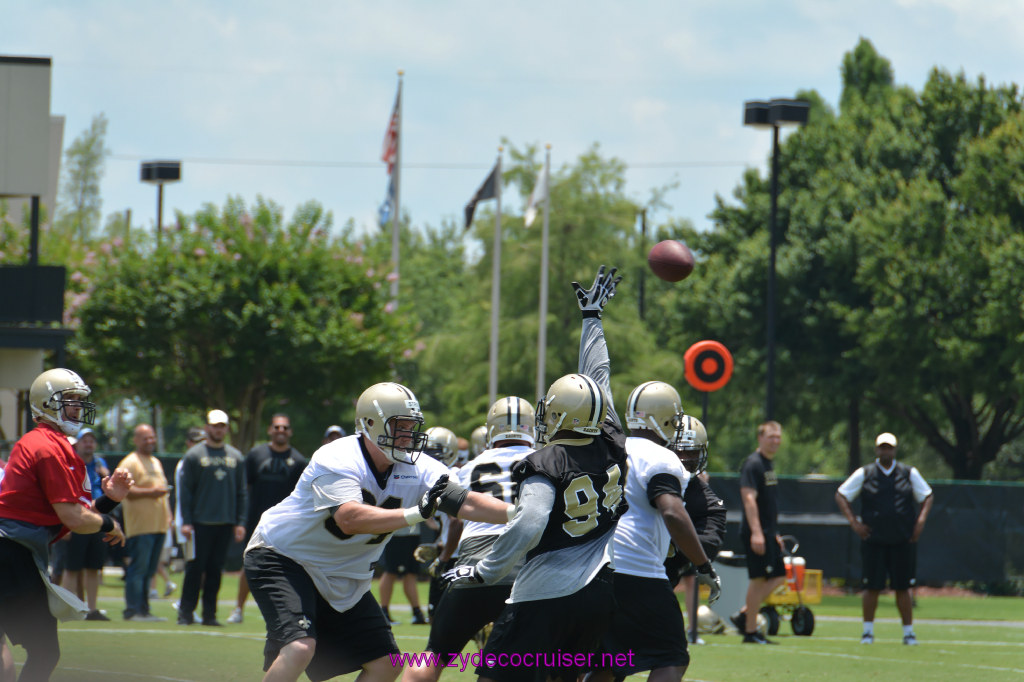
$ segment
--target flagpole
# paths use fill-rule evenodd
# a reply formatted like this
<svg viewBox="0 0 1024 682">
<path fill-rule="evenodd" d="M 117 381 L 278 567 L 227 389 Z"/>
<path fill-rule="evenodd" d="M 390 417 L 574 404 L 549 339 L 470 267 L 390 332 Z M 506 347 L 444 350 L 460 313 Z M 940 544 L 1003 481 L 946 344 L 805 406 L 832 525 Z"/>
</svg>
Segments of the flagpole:
<svg viewBox="0 0 1024 682">
<path fill-rule="evenodd" d="M 548 273 L 549 251 L 549 216 L 550 194 L 550 153 L 551 145 L 547 143 L 543 176 L 539 181 L 547 182 L 543 218 L 539 313 L 538 348 L 537 377 L 535 397 L 538 399 L 545 394 L 547 387 L 545 378 L 546 370 L 546 325 L 548 306 Z"/>
<path fill-rule="evenodd" d="M 395 277 L 391 283 L 390 294 L 392 301 L 397 304 L 399 288 L 399 264 L 400 204 L 400 183 L 402 140 L 402 82 L 404 71 L 398 70 L 398 118 L 395 167 L 392 179 L 394 190 L 394 205 L 392 219 L 392 234 L 391 257 Z"/>
<path fill-rule="evenodd" d="M 498 353 L 501 264 L 501 251 L 502 233 L 501 229 L 502 165 L 502 152 L 503 148 L 499 146 L 496 166 L 495 189 L 497 201 L 492 253 L 492 289 L 489 368 L 488 397 L 488 408 L 496 402 L 498 379 Z"/>
</svg>

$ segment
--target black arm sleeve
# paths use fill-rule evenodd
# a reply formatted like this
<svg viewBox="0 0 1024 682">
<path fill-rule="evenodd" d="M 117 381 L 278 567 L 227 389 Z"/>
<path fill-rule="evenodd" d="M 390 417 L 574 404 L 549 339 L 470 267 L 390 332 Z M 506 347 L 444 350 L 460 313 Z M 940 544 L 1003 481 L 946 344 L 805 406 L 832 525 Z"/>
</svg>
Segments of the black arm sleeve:
<svg viewBox="0 0 1024 682">
<path fill-rule="evenodd" d="M 463 504 L 468 494 L 468 490 L 449 480 L 445 489 L 438 499 L 437 510 L 453 516 L 457 516 L 459 510 Z"/>
<path fill-rule="evenodd" d="M 660 473 L 653 476 L 650 481 L 647 488 L 647 496 L 650 503 L 654 506 L 654 502 L 657 497 L 663 494 L 672 494 L 678 497 L 682 498 L 682 491 L 681 484 L 678 478 L 668 473 Z"/>
<path fill-rule="evenodd" d="M 114 510 L 118 505 L 119 503 L 109 498 L 105 495 L 103 495 L 96 499 L 93 504 L 96 511 L 101 514 L 108 514 Z"/>
<path fill-rule="evenodd" d="M 687 491 L 687 498 L 692 490 L 703 498 L 703 508 L 700 513 L 691 512 L 691 516 L 702 547 L 710 560 L 715 558 L 723 545 L 726 528 L 726 517 L 727 511 L 723 502 L 704 480 L 696 476 L 691 479 Z"/>
</svg>

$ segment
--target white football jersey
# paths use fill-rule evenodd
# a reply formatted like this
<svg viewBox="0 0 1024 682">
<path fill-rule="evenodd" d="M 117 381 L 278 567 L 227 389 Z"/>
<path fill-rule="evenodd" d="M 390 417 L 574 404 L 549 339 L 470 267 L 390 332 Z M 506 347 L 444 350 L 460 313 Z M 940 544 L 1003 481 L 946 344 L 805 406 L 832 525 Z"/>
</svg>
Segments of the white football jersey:
<svg viewBox="0 0 1024 682">
<path fill-rule="evenodd" d="M 474 492 L 491 495 L 509 504 L 515 505 L 518 494 L 517 486 L 511 481 L 511 470 L 514 465 L 533 452 L 534 448 L 527 445 L 516 445 L 507 447 L 488 449 L 458 470 L 458 485 Z M 460 542 L 475 536 L 500 534 L 505 526 L 466 520 L 464 524 Z"/>
<path fill-rule="evenodd" d="M 670 542 L 670 536 L 661 515 L 648 499 L 647 490 L 649 483 L 655 475 L 664 473 L 675 477 L 680 481 L 681 491 L 685 491 L 689 481 L 690 475 L 673 452 L 644 438 L 630 437 L 625 441 L 629 471 L 625 488 L 625 497 L 629 508 L 619 520 L 614 533 L 612 548 L 615 572 L 634 576 L 656 578 L 666 578 L 664 565 Z"/>
<path fill-rule="evenodd" d="M 356 434 L 326 444 L 315 452 L 291 495 L 263 513 L 247 548 L 268 547 L 302 565 L 312 579 L 321 595 L 338 611 L 347 611 L 369 590 L 374 564 L 378 561 L 390 534 L 370 535 L 345 535 L 333 520 L 333 511 L 344 502 L 356 501 L 386 509 L 400 509 L 416 506 L 420 498 L 448 469 L 430 457 L 420 457 L 415 465 L 394 463 L 382 488 L 378 483 L 377 474 L 360 447 L 360 435 Z"/>
</svg>

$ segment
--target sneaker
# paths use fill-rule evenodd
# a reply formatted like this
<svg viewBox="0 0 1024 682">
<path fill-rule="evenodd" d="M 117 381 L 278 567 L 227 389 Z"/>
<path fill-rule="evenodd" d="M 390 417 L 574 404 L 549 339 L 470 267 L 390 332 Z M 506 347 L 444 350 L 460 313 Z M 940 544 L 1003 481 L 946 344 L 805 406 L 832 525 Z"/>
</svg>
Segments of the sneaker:
<svg viewBox="0 0 1024 682">
<path fill-rule="evenodd" d="M 399 625 L 402 623 L 396 620 L 391 617 L 388 607 L 382 607 L 385 618 L 389 623 L 389 625 L 394 626 Z"/>
<path fill-rule="evenodd" d="M 136 622 L 146 622 L 150 623 L 157 622 L 167 622 L 166 618 L 161 617 L 151 614 L 135 614 L 128 619 L 129 621 Z"/>
<path fill-rule="evenodd" d="M 215 618 L 205 618 L 201 622 L 202 626 L 220 627 L 224 626 L 220 622 Z"/>
<path fill-rule="evenodd" d="M 746 619 L 745 614 L 741 612 L 736 612 L 738 613 L 733 614 L 729 619 L 737 629 L 740 634 L 745 634 L 746 630 Z"/>
<path fill-rule="evenodd" d="M 110 618 L 103 613 L 98 610 L 92 610 L 86 615 L 85 620 L 90 621 L 110 621 Z"/>
<path fill-rule="evenodd" d="M 233 624 L 241 624 L 243 621 L 243 612 L 241 608 L 236 607 L 228 618 L 226 623 Z"/>
<path fill-rule="evenodd" d="M 410 624 L 417 625 L 427 625 L 428 623 L 421 610 L 417 608 L 413 610 L 413 618 Z"/>
<path fill-rule="evenodd" d="M 874 638 L 873 634 L 868 633 L 864 633 L 860 641 L 861 644 L 874 644 Z"/>
<path fill-rule="evenodd" d="M 159 595 L 158 591 L 155 589 L 151 589 L 149 593 L 149 598 L 152 599 L 156 599 L 160 596 Z"/>
<path fill-rule="evenodd" d="M 778 643 L 768 639 L 759 633 L 755 632 L 756 633 L 746 633 L 743 638 L 742 643 L 747 643 L 767 645 L 774 645 Z"/>
<path fill-rule="evenodd" d="M 173 582 L 168 582 L 165 587 L 163 594 L 164 598 L 168 597 L 177 589 L 178 585 Z"/>
<path fill-rule="evenodd" d="M 699 635 L 692 633 L 687 633 L 687 639 L 690 644 L 699 645 L 704 645 L 707 643 Z"/>
<path fill-rule="evenodd" d="M 184 625 L 189 626 L 194 624 L 194 617 L 190 614 L 187 615 L 179 613 L 177 620 L 177 625 Z"/>
<path fill-rule="evenodd" d="M 915 634 L 911 633 L 903 637 L 903 645 L 917 646 L 918 644 Z"/>
</svg>

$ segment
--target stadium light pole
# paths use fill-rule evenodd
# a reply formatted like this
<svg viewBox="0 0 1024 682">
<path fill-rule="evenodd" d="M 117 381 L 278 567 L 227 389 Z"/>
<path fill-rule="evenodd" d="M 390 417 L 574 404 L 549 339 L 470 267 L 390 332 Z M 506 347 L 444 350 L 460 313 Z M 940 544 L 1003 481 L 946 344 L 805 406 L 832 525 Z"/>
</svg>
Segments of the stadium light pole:
<svg viewBox="0 0 1024 682">
<path fill-rule="evenodd" d="M 776 336 L 776 258 L 778 237 L 777 224 L 779 129 L 782 125 L 805 125 L 808 119 L 809 104 L 803 101 L 788 99 L 773 99 L 769 101 L 753 100 L 745 102 L 744 111 L 744 125 L 762 128 L 772 128 L 772 152 L 770 193 L 771 197 L 770 212 L 770 261 L 768 274 L 766 300 L 766 420 L 774 419 L 774 399 Z"/>
<path fill-rule="evenodd" d="M 140 174 L 140 180 L 145 183 L 157 185 L 157 213 L 156 220 L 157 238 L 158 244 L 161 238 L 162 229 L 163 188 L 164 184 L 181 181 L 181 161 L 147 161 L 141 163 Z"/>
</svg>

